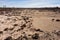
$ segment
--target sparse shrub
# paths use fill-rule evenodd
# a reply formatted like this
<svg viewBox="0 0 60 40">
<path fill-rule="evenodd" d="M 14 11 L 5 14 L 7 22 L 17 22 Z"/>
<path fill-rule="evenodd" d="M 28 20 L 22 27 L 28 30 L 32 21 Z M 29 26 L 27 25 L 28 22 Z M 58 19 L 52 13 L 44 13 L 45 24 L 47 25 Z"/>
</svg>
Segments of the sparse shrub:
<svg viewBox="0 0 60 40">
<path fill-rule="evenodd" d="M 9 30 L 13 30 L 15 28 L 9 28 Z"/>
<path fill-rule="evenodd" d="M 39 38 L 39 34 L 36 33 L 32 35 L 32 39 L 38 39 Z"/>
<path fill-rule="evenodd" d="M 60 19 L 56 19 L 57 22 L 60 22 Z"/>
<path fill-rule="evenodd" d="M 59 31 L 55 33 L 58 34 L 56 35 L 60 36 L 60 31 Z"/>
<path fill-rule="evenodd" d="M 23 20 L 27 23 L 27 20 L 29 20 L 29 17 L 23 16 L 22 15 Z"/>
<path fill-rule="evenodd" d="M 5 39 L 6 40 L 13 40 L 11 36 L 10 36 Z"/>
<path fill-rule="evenodd" d="M 7 18 L 7 20 L 10 20 L 10 18 Z"/>
<path fill-rule="evenodd" d="M 24 27 L 22 28 L 26 27 L 26 24 L 24 24 L 20 27 Z"/>
<path fill-rule="evenodd" d="M 55 19 L 52 19 L 53 22 Z"/>
<path fill-rule="evenodd" d="M 13 26 L 18 26 L 18 24 L 14 24 Z"/>
<path fill-rule="evenodd" d="M 39 32 L 43 32 L 43 31 L 39 29 L 35 29 L 35 31 Z"/>
<path fill-rule="evenodd" d="M 0 31 L 0 34 L 4 33 L 2 32 L 4 31 Z"/>
<path fill-rule="evenodd" d="M 24 35 L 22 39 L 21 37 L 21 40 L 28 40 L 28 39 L 26 35 Z"/>
<path fill-rule="evenodd" d="M 8 28 L 5 28 L 4 31 L 8 31 Z"/>
<path fill-rule="evenodd" d="M 21 37 L 16 38 L 18 39 L 14 39 L 17 40 L 21 40 Z"/>
</svg>

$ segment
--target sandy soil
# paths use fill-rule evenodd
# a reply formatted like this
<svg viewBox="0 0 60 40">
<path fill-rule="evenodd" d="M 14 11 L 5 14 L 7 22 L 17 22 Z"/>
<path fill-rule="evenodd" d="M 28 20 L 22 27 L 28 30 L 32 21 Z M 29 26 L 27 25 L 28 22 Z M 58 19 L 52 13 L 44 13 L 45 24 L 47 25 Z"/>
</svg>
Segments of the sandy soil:
<svg viewBox="0 0 60 40">
<path fill-rule="evenodd" d="M 17 10 L 19 9 L 13 10 L 12 9 L 8 11 L 6 10 L 2 11 L 4 10 L 0 10 L 0 40 L 60 40 L 60 14 L 59 10 L 56 9 L 52 10 L 54 9 L 49 10 L 51 9 L 36 10 L 36 9 L 31 10 L 33 9 L 29 9 Z"/>
</svg>

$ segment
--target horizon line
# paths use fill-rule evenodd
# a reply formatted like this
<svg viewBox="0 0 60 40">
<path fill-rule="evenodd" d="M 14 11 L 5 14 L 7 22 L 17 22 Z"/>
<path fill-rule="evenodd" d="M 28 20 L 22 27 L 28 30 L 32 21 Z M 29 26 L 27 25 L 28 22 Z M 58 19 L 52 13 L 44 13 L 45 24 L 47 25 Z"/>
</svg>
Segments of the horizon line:
<svg viewBox="0 0 60 40">
<path fill-rule="evenodd" d="M 1 8 L 60 8 L 60 6 L 52 6 L 54 7 L 51 6 L 49 7 L 0 7 Z"/>
</svg>

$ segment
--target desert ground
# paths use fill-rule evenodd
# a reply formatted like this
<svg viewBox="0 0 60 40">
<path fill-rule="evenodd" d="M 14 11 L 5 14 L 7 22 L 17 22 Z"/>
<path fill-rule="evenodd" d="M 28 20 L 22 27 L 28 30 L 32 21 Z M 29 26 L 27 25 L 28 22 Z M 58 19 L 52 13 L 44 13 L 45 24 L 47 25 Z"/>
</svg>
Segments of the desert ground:
<svg viewBox="0 0 60 40">
<path fill-rule="evenodd" d="M 0 40 L 60 40 L 60 8 L 0 8 Z"/>
</svg>

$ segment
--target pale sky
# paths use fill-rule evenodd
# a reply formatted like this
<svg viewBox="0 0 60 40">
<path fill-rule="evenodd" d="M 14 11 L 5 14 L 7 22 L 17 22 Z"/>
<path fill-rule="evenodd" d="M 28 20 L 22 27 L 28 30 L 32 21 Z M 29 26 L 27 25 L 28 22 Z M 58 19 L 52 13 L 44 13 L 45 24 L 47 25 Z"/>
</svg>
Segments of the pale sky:
<svg viewBox="0 0 60 40">
<path fill-rule="evenodd" d="M 56 6 L 60 7 L 60 0 L 0 0 L 0 7 L 3 7 L 3 5 L 6 5 L 6 7 L 58 7 Z"/>
</svg>

